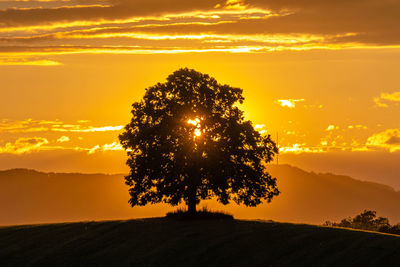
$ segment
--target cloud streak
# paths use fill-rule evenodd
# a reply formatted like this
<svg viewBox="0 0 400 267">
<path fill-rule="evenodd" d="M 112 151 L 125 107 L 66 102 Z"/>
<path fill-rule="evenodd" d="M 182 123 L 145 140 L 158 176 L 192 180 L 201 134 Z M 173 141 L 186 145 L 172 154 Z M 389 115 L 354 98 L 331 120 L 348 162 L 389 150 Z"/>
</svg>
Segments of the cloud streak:
<svg viewBox="0 0 400 267">
<path fill-rule="evenodd" d="M 280 105 L 280 106 L 290 108 L 294 108 L 296 107 L 296 103 L 305 101 L 305 99 L 280 99 L 274 102 Z"/>
<path fill-rule="evenodd" d="M 86 125 L 89 121 L 84 120 L 78 121 L 78 124 L 68 124 L 58 120 L 54 121 L 40 120 L 27 119 L 27 120 L 18 121 L 8 120 L 4 120 L 0 121 L 0 133 L 21 133 L 44 132 L 61 132 L 82 133 L 105 132 L 110 132 L 119 131 L 125 127 L 121 125 L 115 126 L 103 126 L 95 127 L 97 126 Z"/>
<path fill-rule="evenodd" d="M 388 150 L 391 152 L 399 151 L 400 149 L 400 129 L 387 129 L 386 131 L 380 132 L 373 135 L 368 138 L 367 142 L 367 146 L 374 148 L 378 148 Z"/>
<path fill-rule="evenodd" d="M 400 103 L 400 92 L 395 92 L 393 93 L 380 93 L 382 94 L 378 97 L 374 98 L 374 101 L 377 107 L 381 107 L 385 108 L 389 107 L 390 104 L 396 103 L 396 104 Z"/>
<path fill-rule="evenodd" d="M 97 145 L 88 150 L 88 154 L 93 154 L 98 152 L 113 151 L 124 151 L 124 149 L 121 144 L 117 142 L 114 142 L 110 144 L 105 144 L 101 146 L 102 145 Z"/>
<path fill-rule="evenodd" d="M 255 53 L 290 50 L 369 48 L 400 48 L 400 2 L 387 0 L 315 1 L 271 0 L 267 1 L 257 0 L 197 0 L 193 1 L 173 0 L 169 1 L 159 0 L 98 0 L 94 1 L 84 0 L 59 1 L 0 1 L 0 52 L 3 58 L 26 57 L 44 57 L 34 60 L 0 61 L 0 65 L 31 65 L 46 66 L 60 64 L 46 57 L 57 55 L 103 53 L 124 54 L 156 54 L 212 52 L 238 52 Z"/>
<path fill-rule="evenodd" d="M 62 143 L 70 141 L 70 138 L 66 136 L 61 136 L 58 140 L 57 138 L 57 142 Z"/>
<path fill-rule="evenodd" d="M 0 154 L 12 154 L 19 155 L 47 151 L 65 150 L 78 151 L 92 155 L 97 153 L 118 152 L 125 151 L 115 139 L 119 131 L 123 129 L 123 125 L 111 126 L 93 126 L 91 122 L 86 120 L 79 120 L 73 123 L 68 123 L 58 120 L 38 120 L 30 119 L 18 121 L 2 119 L 0 123 Z M 374 133 L 368 126 L 361 124 L 350 124 L 340 125 L 328 124 L 320 128 L 320 134 L 316 133 L 313 138 L 309 138 L 310 133 L 302 131 L 298 129 L 294 130 L 287 128 L 279 131 L 279 151 L 284 154 L 321 153 L 340 151 L 385 151 L 394 152 L 400 150 L 400 129 L 395 128 L 380 132 Z M 257 124 L 253 127 L 261 134 L 272 133 L 265 131 L 271 127 L 262 124 Z"/>
<path fill-rule="evenodd" d="M 24 154 L 33 152 L 38 151 L 45 145 L 49 143 L 47 139 L 45 138 L 37 137 L 34 137 L 30 138 L 18 138 L 14 143 L 10 142 L 6 143 L 4 147 L 0 147 L 0 154 L 4 153 L 11 154 Z"/>
</svg>

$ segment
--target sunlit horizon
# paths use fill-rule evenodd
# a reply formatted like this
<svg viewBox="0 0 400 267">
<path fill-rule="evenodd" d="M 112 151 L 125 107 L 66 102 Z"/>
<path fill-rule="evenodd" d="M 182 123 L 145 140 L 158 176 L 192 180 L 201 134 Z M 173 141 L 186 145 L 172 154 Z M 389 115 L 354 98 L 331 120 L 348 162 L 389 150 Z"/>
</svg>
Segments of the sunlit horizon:
<svg viewBox="0 0 400 267">
<path fill-rule="evenodd" d="M 397 71 L 400 67 L 400 44 L 397 39 L 398 34 L 397 1 L 371 1 L 368 5 L 360 2 L 305 1 L 211 0 L 199 2 L 184 2 L 176 0 L 169 3 L 152 0 L 139 2 L 122 0 L 69 1 L 0 1 L 0 77 L 1 81 L 0 138 L 0 169 L 23 168 L 60 172 L 109 173 L 125 173 L 126 154 L 117 138 L 129 121 L 131 105 L 142 98 L 147 88 L 163 82 L 175 70 L 186 67 L 208 74 L 220 83 L 243 89 L 244 103 L 240 105 L 246 117 L 260 134 L 270 136 L 279 146 L 279 163 L 293 165 L 311 171 L 344 174 L 360 179 L 385 184 L 399 189 L 400 127 L 397 117 L 400 112 L 400 88 Z M 193 126 L 193 138 L 202 138 L 203 134 L 196 117 L 191 117 L 187 123 Z"/>
</svg>

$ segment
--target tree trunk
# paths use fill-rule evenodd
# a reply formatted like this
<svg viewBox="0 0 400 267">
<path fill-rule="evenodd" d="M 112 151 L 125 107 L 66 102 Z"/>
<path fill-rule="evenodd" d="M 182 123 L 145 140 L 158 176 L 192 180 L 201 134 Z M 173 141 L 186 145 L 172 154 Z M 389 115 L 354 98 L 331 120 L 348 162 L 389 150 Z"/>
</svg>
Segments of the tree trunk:
<svg viewBox="0 0 400 267">
<path fill-rule="evenodd" d="M 195 187 L 191 189 L 190 194 L 188 198 L 188 213 L 192 215 L 194 215 L 196 212 L 196 189 Z"/>
</svg>

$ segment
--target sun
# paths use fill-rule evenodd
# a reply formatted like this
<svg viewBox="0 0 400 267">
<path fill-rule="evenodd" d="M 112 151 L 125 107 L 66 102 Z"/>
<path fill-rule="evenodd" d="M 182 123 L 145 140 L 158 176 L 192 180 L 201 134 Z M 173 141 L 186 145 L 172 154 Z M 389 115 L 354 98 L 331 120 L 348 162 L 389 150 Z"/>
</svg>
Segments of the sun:
<svg viewBox="0 0 400 267">
<path fill-rule="evenodd" d="M 194 120 L 190 119 L 188 119 L 187 123 L 190 124 L 194 125 L 195 126 L 199 125 L 200 121 L 200 119 L 196 118 Z"/>
<path fill-rule="evenodd" d="M 196 129 L 194 132 L 194 134 L 196 137 L 200 137 L 201 136 L 201 132 L 200 129 Z"/>
<path fill-rule="evenodd" d="M 202 135 L 201 129 L 200 128 L 200 124 L 201 120 L 198 118 L 194 118 L 196 119 L 188 119 L 187 123 L 196 127 L 196 129 L 194 131 L 194 138 L 199 137 Z"/>
</svg>

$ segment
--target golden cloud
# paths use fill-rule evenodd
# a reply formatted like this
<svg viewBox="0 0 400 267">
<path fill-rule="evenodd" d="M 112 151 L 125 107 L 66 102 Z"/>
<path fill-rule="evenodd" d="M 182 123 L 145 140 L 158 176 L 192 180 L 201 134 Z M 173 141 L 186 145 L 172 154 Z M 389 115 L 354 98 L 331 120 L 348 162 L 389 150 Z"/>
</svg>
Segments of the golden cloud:
<svg viewBox="0 0 400 267">
<path fill-rule="evenodd" d="M 400 149 L 400 129 L 386 129 L 388 130 L 378 133 L 377 133 L 369 137 L 366 143 L 367 146 L 375 148 L 382 148 L 390 151 L 391 152 L 399 151 Z"/>
<path fill-rule="evenodd" d="M 263 124 L 256 124 L 254 127 L 254 129 L 260 133 L 261 134 L 267 133 L 266 132 L 265 128 L 264 130 L 265 125 Z"/>
<path fill-rule="evenodd" d="M 0 153 L 19 154 L 32 153 L 30 152 L 38 151 L 42 146 L 47 144 L 49 143 L 47 139 L 46 138 L 38 137 L 34 137 L 30 138 L 21 138 L 17 139 L 14 143 L 10 142 L 6 143 L 4 147 L 0 147 Z"/>
<path fill-rule="evenodd" d="M 120 125 L 116 126 L 102 126 L 98 127 L 86 125 L 89 121 L 85 120 L 80 120 L 77 122 L 81 124 L 68 124 L 60 121 L 56 121 L 38 120 L 28 119 L 20 121 L 15 121 L 4 119 L 0 123 L 0 132 L 17 133 L 43 132 L 66 132 L 81 133 L 100 132 L 117 131 L 121 130 L 124 126 Z"/>
<path fill-rule="evenodd" d="M 395 1 L 387 1 L 371 0 L 373 4 L 360 4 L 341 1 L 302 1 L 222 0 L 185 1 L 181 0 L 166 1 L 162 0 L 58 0 L 48 0 L 28 1 L 3 1 L 3 10 L 0 4 L 0 44 L 0 53 L 4 55 L 0 65 L 22 65 L 55 66 L 62 63 L 41 56 L 91 53 L 106 54 L 165 54 L 213 52 L 253 53 L 292 50 L 364 48 L 400 48 L 396 24 L 397 18 L 392 11 L 400 8 L 400 4 Z M 376 7 L 380 10 L 382 15 L 376 15 Z"/>
<path fill-rule="evenodd" d="M 70 141 L 70 138 L 66 136 L 62 136 L 56 140 L 58 141 L 56 142 L 62 143 Z"/>
<path fill-rule="evenodd" d="M 339 129 L 339 126 L 331 125 L 329 125 L 326 129 L 325 131 L 331 131 L 337 129 L 335 130 Z"/>
<path fill-rule="evenodd" d="M 312 147 L 308 146 L 305 144 L 301 144 L 295 143 L 297 144 L 293 144 L 290 146 L 283 146 L 279 147 L 279 152 L 282 153 L 291 153 L 295 154 L 310 153 L 323 153 L 328 151 L 327 148 L 321 147 Z"/>
<path fill-rule="evenodd" d="M 378 97 L 374 98 L 374 101 L 377 107 L 381 107 L 385 108 L 389 107 L 389 104 L 395 102 L 400 102 L 400 92 L 396 92 L 392 93 L 380 93 L 382 94 Z"/>
<path fill-rule="evenodd" d="M 120 143 L 118 142 L 114 142 L 110 144 L 105 144 L 101 146 L 99 145 L 97 145 L 92 148 L 88 150 L 88 154 L 93 154 L 97 152 L 112 151 L 124 151 L 124 149 Z"/>
<path fill-rule="evenodd" d="M 120 125 L 121 126 L 113 126 L 95 127 L 91 126 L 83 127 L 80 125 L 62 125 L 62 127 L 61 128 L 55 127 L 56 128 L 51 128 L 51 131 L 62 132 L 78 132 L 82 133 L 97 132 L 119 131 L 119 130 L 123 129 L 124 126 Z"/>
<path fill-rule="evenodd" d="M 305 101 L 305 99 L 280 99 L 274 102 L 277 103 L 281 105 L 283 107 L 294 108 L 296 107 L 296 103 L 299 102 Z"/>
<path fill-rule="evenodd" d="M 244 5 L 244 1 L 240 0 L 227 0 L 224 7 L 226 9 L 244 10 L 249 6 L 245 4 Z"/>
<path fill-rule="evenodd" d="M 393 93 L 385 93 L 381 94 L 381 98 L 386 100 L 400 102 L 400 92 L 395 92 Z"/>
<path fill-rule="evenodd" d="M 32 59 L 28 57 L 26 58 L 1 58 L 0 56 L 0 66 L 58 66 L 63 64 L 61 63 L 56 61 L 43 59 Z"/>
<path fill-rule="evenodd" d="M 364 129 L 364 130 L 369 128 L 365 125 L 358 124 L 356 125 L 350 125 L 349 124 L 348 129 Z"/>
</svg>

